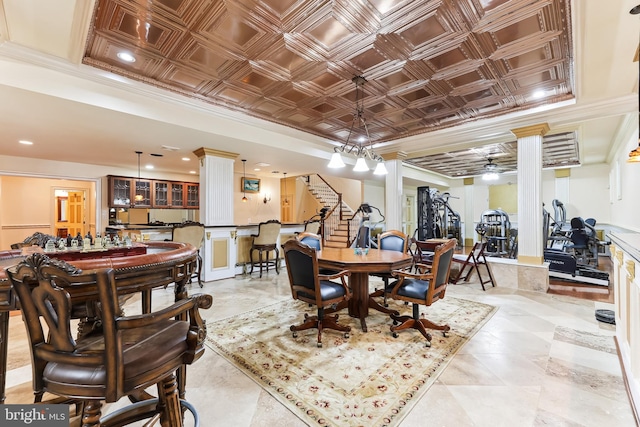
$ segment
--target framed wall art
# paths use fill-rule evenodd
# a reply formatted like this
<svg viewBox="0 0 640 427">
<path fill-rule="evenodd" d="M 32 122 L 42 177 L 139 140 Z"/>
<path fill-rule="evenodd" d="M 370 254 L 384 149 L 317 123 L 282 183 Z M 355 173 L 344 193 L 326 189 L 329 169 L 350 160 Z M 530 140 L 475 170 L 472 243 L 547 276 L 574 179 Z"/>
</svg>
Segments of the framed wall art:
<svg viewBox="0 0 640 427">
<path fill-rule="evenodd" d="M 256 193 L 260 192 L 260 179 L 251 178 L 247 178 L 243 177 L 241 182 L 241 191 L 248 193 Z"/>
</svg>

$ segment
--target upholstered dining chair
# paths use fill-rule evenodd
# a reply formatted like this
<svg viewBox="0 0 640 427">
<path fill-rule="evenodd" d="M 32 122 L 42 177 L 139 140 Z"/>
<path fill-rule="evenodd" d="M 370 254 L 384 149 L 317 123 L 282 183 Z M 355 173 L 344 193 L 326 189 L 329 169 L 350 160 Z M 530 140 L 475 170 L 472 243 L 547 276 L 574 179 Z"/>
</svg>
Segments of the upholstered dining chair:
<svg viewBox="0 0 640 427">
<path fill-rule="evenodd" d="M 322 250 L 322 240 L 320 235 L 308 232 L 302 232 L 296 235 L 296 239 L 302 243 L 307 245 L 317 250 L 318 251 Z M 319 274 L 330 275 L 338 273 L 338 271 L 323 268 L 319 268 Z"/>
<path fill-rule="evenodd" d="M 390 250 L 404 253 L 408 253 L 408 236 L 402 232 L 397 230 L 389 230 L 378 234 L 378 248 L 382 250 Z M 369 275 L 371 276 L 381 277 L 384 283 L 383 289 L 377 290 L 371 295 L 373 297 L 384 296 L 384 307 L 388 306 L 387 301 L 389 283 L 389 279 L 393 277 L 390 271 L 387 273 L 373 273 Z"/>
<path fill-rule="evenodd" d="M 199 359 L 203 353 L 206 328 L 199 314 L 199 308 L 209 308 L 213 299 L 208 295 L 199 295 L 181 300 L 166 308 L 147 314 L 123 317 L 119 308 L 113 269 L 82 271 L 62 261 L 48 258 L 45 254 L 35 253 L 6 271 L 18 297 L 30 345 L 35 401 L 41 403 L 45 392 L 58 396 L 54 403 L 83 401 L 82 427 L 103 425 L 120 426 L 159 415 L 162 426 L 179 427 L 183 425 L 183 409 L 191 410 L 198 425 L 197 411 L 189 404 L 179 399 L 175 371 Z M 72 337 L 71 322 L 74 306 L 95 301 L 99 302 L 101 326 L 77 338 Z M 144 389 L 157 385 L 158 397 L 142 400 L 103 417 L 101 413 L 102 401 L 114 402 L 127 395 L 133 401 L 144 394 Z"/>
<path fill-rule="evenodd" d="M 279 264 L 278 266 L 279 251 L 277 247 L 277 242 L 281 227 L 280 221 L 276 220 L 270 220 L 265 222 L 261 222 L 258 227 L 258 234 L 252 234 L 251 237 L 253 238 L 250 250 L 250 261 L 251 265 L 250 274 L 252 274 L 255 265 L 259 265 L 260 279 L 262 276 L 263 266 L 268 271 L 270 266 L 275 267 L 276 273 L 279 274 Z M 271 262 L 269 259 L 269 255 L 271 251 L 275 251 L 275 257 Z M 258 260 L 254 260 L 254 254 L 256 250 L 258 253 Z"/>
<path fill-rule="evenodd" d="M 295 239 L 291 239 L 285 243 L 284 248 L 285 259 L 293 298 L 317 306 L 317 315 L 311 316 L 305 313 L 304 322 L 299 325 L 293 325 L 289 328 L 293 333 L 293 338 L 297 337 L 299 331 L 315 328 L 318 328 L 317 346 L 322 348 L 322 333 L 325 328 L 343 332 L 345 338 L 349 338 L 350 327 L 338 324 L 338 315 L 327 316 L 324 312 L 326 308 L 350 299 L 351 293 L 347 285 L 345 277 L 349 276 L 349 271 L 343 271 L 328 275 L 319 274 L 317 255 L 317 250 Z M 339 282 L 332 281 L 340 278 Z"/>
<path fill-rule="evenodd" d="M 172 241 L 191 244 L 198 250 L 197 255 L 196 270 L 196 274 L 199 286 L 203 288 L 202 277 L 202 268 L 203 260 L 200 252 L 203 244 L 204 243 L 205 229 L 204 225 L 198 222 L 187 221 L 174 227 L 172 233 Z M 191 281 L 192 277 L 188 280 Z"/>
<path fill-rule="evenodd" d="M 317 220 L 313 220 L 315 221 L 311 221 L 305 222 L 304 228 L 304 232 L 306 232 L 316 234 L 321 234 L 321 222 Z"/>
<path fill-rule="evenodd" d="M 395 338 L 398 331 L 410 328 L 417 329 L 427 340 L 426 346 L 430 347 L 432 338 L 426 329 L 442 330 L 444 337 L 451 328 L 447 325 L 438 325 L 425 318 L 420 318 L 419 309 L 420 305 L 430 306 L 437 301 L 444 298 L 449 278 L 451 264 L 457 239 L 450 239 L 435 248 L 432 264 L 428 266 L 422 264 L 418 266 L 418 273 L 412 273 L 408 271 L 396 270 L 392 274 L 399 279 L 390 285 L 391 289 L 390 296 L 394 299 L 412 303 L 413 316 L 390 314 L 393 324 L 390 329 Z"/>
</svg>

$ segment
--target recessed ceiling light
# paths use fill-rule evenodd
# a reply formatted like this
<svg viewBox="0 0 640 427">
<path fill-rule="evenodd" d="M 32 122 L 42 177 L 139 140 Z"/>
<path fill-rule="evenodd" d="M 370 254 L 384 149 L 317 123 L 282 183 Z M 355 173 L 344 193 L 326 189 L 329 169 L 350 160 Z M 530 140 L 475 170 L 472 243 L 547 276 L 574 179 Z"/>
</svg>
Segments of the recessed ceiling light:
<svg viewBox="0 0 640 427">
<path fill-rule="evenodd" d="M 270 166 L 270 164 L 269 163 L 261 162 L 257 162 L 255 166 L 259 167 L 263 167 Z"/>
<path fill-rule="evenodd" d="M 26 140 L 19 140 L 19 143 L 25 145 L 33 145 L 33 142 Z"/>
<path fill-rule="evenodd" d="M 154 166 L 150 164 L 149 164 L 144 167 L 147 169 L 154 169 Z"/>
<path fill-rule="evenodd" d="M 196 174 L 196 171 L 192 171 L 194 170 L 188 172 L 191 174 Z"/>
<path fill-rule="evenodd" d="M 254 168 L 254 171 L 259 171 L 262 169 L 258 168 Z"/>
<path fill-rule="evenodd" d="M 117 55 L 117 57 L 123 61 L 127 62 L 132 63 L 136 61 L 135 57 L 130 53 L 128 52 L 118 52 Z"/>
<path fill-rule="evenodd" d="M 185 161 L 190 161 L 190 158 L 186 157 L 183 157 L 182 160 Z"/>
<path fill-rule="evenodd" d="M 539 90 L 534 92 L 533 91 L 532 96 L 533 98 L 538 99 L 543 98 L 545 96 L 545 92 L 541 90 Z"/>
</svg>

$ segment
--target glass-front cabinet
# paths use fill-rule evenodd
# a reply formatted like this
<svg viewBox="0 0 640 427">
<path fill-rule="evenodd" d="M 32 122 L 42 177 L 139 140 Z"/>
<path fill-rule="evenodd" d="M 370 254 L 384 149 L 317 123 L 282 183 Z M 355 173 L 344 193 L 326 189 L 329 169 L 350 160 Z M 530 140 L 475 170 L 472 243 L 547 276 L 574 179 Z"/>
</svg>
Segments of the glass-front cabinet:
<svg viewBox="0 0 640 427">
<path fill-rule="evenodd" d="M 110 200 L 109 202 L 111 207 L 131 207 L 131 179 L 127 178 L 111 177 L 109 181 L 110 195 Z"/>
<path fill-rule="evenodd" d="M 132 198 L 134 207 L 151 207 L 151 192 L 152 184 L 151 180 L 142 180 L 134 179 L 134 193 Z"/>
<path fill-rule="evenodd" d="M 191 184 L 187 183 L 185 186 L 187 190 L 187 198 L 185 207 L 190 208 L 199 208 L 199 184 Z"/>
<path fill-rule="evenodd" d="M 185 206 L 184 197 L 184 189 L 185 183 L 171 183 L 170 188 L 171 186 L 171 206 L 181 208 Z"/>
<path fill-rule="evenodd" d="M 153 206 L 158 208 L 169 207 L 170 203 L 169 183 L 161 181 L 154 181 L 154 189 Z"/>
<path fill-rule="evenodd" d="M 195 209 L 199 208 L 199 184 L 194 183 L 158 180 L 141 179 L 126 177 L 109 176 L 109 203 L 110 207 L 123 207 L 127 208 L 131 207 L 144 208 L 182 208 Z"/>
</svg>

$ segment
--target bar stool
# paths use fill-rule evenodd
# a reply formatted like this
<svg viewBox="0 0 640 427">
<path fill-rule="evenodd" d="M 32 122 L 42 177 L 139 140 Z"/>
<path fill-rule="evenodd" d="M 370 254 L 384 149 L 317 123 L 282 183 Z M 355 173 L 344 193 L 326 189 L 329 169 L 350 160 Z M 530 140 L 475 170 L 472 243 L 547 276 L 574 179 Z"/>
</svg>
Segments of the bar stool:
<svg viewBox="0 0 640 427">
<path fill-rule="evenodd" d="M 258 265 L 260 269 L 260 279 L 262 276 L 263 266 L 268 271 L 270 266 L 275 267 L 276 273 L 279 274 L 278 260 L 279 256 L 279 251 L 277 247 L 277 242 L 281 227 L 280 221 L 276 220 L 270 220 L 265 222 L 259 223 L 258 234 L 252 234 L 253 239 L 250 251 L 250 255 L 251 269 L 249 274 L 253 273 L 254 266 Z M 271 262 L 269 259 L 269 253 L 275 250 L 275 257 Z M 254 254 L 256 250 L 258 253 L 258 260 L 254 262 Z"/>
</svg>

